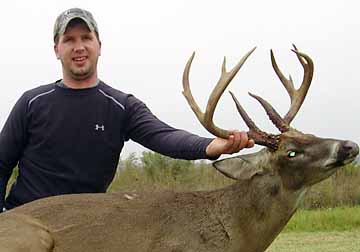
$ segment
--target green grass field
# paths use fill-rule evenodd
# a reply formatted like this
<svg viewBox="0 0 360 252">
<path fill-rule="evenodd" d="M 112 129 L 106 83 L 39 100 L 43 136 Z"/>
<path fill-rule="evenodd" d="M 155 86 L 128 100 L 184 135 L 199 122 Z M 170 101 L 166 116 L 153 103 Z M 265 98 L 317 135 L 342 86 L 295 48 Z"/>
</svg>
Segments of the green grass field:
<svg viewBox="0 0 360 252">
<path fill-rule="evenodd" d="M 360 252 L 360 229 L 356 230 L 348 231 L 343 231 L 311 232 L 285 232 L 279 235 L 266 252 Z"/>
<path fill-rule="evenodd" d="M 355 207 L 342 207 L 326 209 L 308 210 L 298 210 L 293 217 L 289 222 L 284 231 L 287 232 L 308 232 L 345 231 L 349 231 L 353 230 L 360 229 L 360 206 Z"/>
<path fill-rule="evenodd" d="M 277 238 L 266 252 L 320 252 L 324 251 L 329 252 L 360 252 L 360 207 L 343 207 L 345 208 L 340 208 L 317 210 L 302 210 L 298 211 L 281 234 Z"/>
</svg>

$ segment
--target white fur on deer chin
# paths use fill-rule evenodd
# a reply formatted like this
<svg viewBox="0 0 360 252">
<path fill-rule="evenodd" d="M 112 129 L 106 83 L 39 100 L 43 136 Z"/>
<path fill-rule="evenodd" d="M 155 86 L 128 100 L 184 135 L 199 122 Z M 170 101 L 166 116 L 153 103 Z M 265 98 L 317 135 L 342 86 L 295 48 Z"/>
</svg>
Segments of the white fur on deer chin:
<svg viewBox="0 0 360 252">
<path fill-rule="evenodd" d="M 299 195 L 294 206 L 293 211 L 296 211 L 299 207 L 305 196 L 308 190 L 308 188 L 303 188 L 303 189 L 299 191 Z"/>
</svg>

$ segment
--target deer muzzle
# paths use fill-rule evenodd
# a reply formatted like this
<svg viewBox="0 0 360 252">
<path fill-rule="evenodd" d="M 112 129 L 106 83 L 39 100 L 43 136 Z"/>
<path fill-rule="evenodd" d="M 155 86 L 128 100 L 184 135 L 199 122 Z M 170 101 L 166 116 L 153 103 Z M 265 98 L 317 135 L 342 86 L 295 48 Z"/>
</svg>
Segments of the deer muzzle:
<svg viewBox="0 0 360 252">
<path fill-rule="evenodd" d="M 344 164 L 347 164 L 353 161 L 359 153 L 359 146 L 355 143 L 351 141 L 341 141 L 340 144 L 337 155 L 337 162 Z"/>
</svg>

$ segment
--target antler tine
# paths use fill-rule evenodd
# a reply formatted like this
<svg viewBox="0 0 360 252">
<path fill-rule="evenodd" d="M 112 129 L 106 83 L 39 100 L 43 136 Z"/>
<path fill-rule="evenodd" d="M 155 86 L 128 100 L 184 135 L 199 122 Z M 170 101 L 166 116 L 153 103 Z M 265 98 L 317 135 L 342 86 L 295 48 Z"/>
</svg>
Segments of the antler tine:
<svg viewBox="0 0 360 252">
<path fill-rule="evenodd" d="M 271 54 L 271 59 L 272 65 L 277 75 L 283 84 L 287 91 L 291 99 L 292 99 L 293 93 L 295 89 L 293 83 L 291 76 L 290 75 L 288 80 L 284 75 L 283 75 L 276 62 L 274 55 L 273 50 L 270 50 Z"/>
<path fill-rule="evenodd" d="M 194 57 L 194 52 L 188 61 L 184 70 L 183 77 L 183 87 L 184 89 L 183 94 L 192 109 L 196 115 L 201 124 L 211 133 L 216 136 L 223 138 L 228 138 L 230 134 L 229 130 L 225 130 L 218 127 L 213 123 L 213 117 L 216 106 L 220 98 L 224 91 L 236 74 L 240 69 L 247 59 L 256 48 L 256 47 L 247 53 L 231 71 L 227 72 L 226 69 L 226 61 L 225 57 L 222 67 L 222 72 L 219 80 L 212 92 L 209 98 L 206 108 L 205 113 L 202 112 L 192 95 L 190 88 L 189 81 L 189 74 L 192 61 Z"/>
<path fill-rule="evenodd" d="M 304 74 L 302 83 L 299 89 L 295 89 L 291 76 L 287 80 L 281 72 L 277 65 L 272 49 L 271 52 L 271 59 L 273 67 L 276 73 L 286 89 L 290 97 L 291 101 L 290 109 L 289 110 L 284 117 L 284 121 L 289 125 L 296 115 L 300 108 L 305 98 L 311 83 L 313 75 L 314 67 L 312 59 L 307 55 L 298 51 L 295 45 L 292 45 L 295 47 L 292 50 L 297 56 L 304 69 Z"/>
<path fill-rule="evenodd" d="M 238 111 L 240 115 L 250 130 L 259 131 L 261 131 L 260 130 L 252 120 L 243 108 L 235 96 L 231 91 L 229 91 L 236 105 Z"/>
<path fill-rule="evenodd" d="M 190 69 L 193 59 L 195 55 L 195 52 L 193 52 L 185 67 L 183 75 L 183 87 L 184 91 L 182 92 L 189 104 L 195 114 L 200 122 L 204 121 L 202 119 L 204 115 L 194 99 L 189 86 L 189 75 Z"/>
<path fill-rule="evenodd" d="M 289 126 L 277 112 L 272 106 L 271 104 L 264 99 L 259 96 L 249 93 L 249 95 L 257 100 L 262 106 L 265 110 L 270 119 L 273 123 L 280 131 L 282 133 L 289 131 Z"/>
<path fill-rule="evenodd" d="M 302 65 L 304 67 L 305 67 L 306 63 L 302 57 L 301 57 L 297 54 L 295 55 L 299 58 L 298 59 Z M 297 47 L 293 44 L 294 49 L 291 50 L 294 51 L 292 50 L 298 51 Z"/>
<path fill-rule="evenodd" d="M 279 141 L 279 137 L 275 135 L 269 134 L 260 130 L 251 119 L 241 105 L 235 96 L 231 91 L 230 93 L 236 105 L 238 111 L 241 116 L 251 131 L 246 132 L 251 140 L 252 138 L 255 142 L 257 144 L 269 147 L 271 149 L 276 150 L 278 147 Z M 278 116 L 281 120 L 282 120 L 280 116 Z"/>
<path fill-rule="evenodd" d="M 284 119 L 289 125 L 290 123 L 296 115 L 300 108 L 305 98 L 311 84 L 312 79 L 314 70 L 314 65 L 312 59 L 307 55 L 296 50 L 292 50 L 297 56 L 302 65 L 304 70 L 304 74 L 302 83 L 299 89 L 298 89 L 294 92 L 294 96 L 292 99 L 290 110 L 288 112 L 285 116 Z"/>
</svg>

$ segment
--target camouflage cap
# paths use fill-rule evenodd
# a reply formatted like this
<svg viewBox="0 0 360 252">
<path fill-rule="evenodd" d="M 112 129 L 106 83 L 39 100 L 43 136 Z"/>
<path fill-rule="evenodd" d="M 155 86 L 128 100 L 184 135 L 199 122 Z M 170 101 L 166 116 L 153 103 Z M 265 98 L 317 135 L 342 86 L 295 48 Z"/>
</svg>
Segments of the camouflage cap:
<svg viewBox="0 0 360 252">
<path fill-rule="evenodd" d="M 76 18 L 79 18 L 85 22 L 90 30 L 91 31 L 96 33 L 98 37 L 98 29 L 97 24 L 93 16 L 90 12 L 83 9 L 77 8 L 71 8 L 61 13 L 57 18 L 55 22 L 54 29 L 53 38 L 55 43 L 56 43 L 58 42 L 58 38 L 65 33 L 67 27 L 70 21 Z"/>
</svg>

